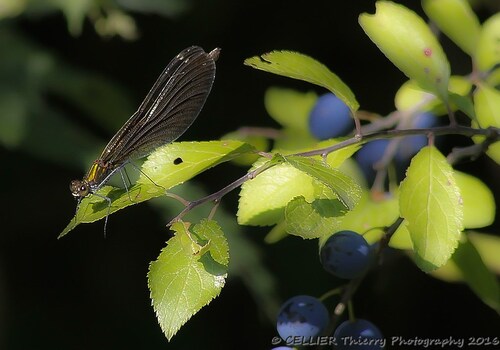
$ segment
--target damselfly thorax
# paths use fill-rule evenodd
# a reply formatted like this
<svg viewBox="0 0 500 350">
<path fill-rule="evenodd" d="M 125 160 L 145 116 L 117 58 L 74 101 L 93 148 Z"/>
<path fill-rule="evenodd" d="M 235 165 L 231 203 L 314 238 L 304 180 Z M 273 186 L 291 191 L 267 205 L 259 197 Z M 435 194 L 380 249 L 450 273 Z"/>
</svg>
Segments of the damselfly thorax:
<svg viewBox="0 0 500 350">
<path fill-rule="evenodd" d="M 73 180 L 70 184 L 71 194 L 79 201 L 93 193 L 108 201 L 108 214 L 111 204 L 110 198 L 95 193 L 109 180 L 114 173 L 122 170 L 123 166 L 131 160 L 145 157 L 158 147 L 173 141 L 182 135 L 196 119 L 204 104 L 209 94 L 215 78 L 215 63 L 221 51 L 218 47 L 207 54 L 201 47 L 191 46 L 178 54 L 167 66 L 161 74 L 141 104 L 139 108 L 118 131 L 109 142 L 98 159 L 94 161 L 86 175 L 82 180 Z"/>
</svg>

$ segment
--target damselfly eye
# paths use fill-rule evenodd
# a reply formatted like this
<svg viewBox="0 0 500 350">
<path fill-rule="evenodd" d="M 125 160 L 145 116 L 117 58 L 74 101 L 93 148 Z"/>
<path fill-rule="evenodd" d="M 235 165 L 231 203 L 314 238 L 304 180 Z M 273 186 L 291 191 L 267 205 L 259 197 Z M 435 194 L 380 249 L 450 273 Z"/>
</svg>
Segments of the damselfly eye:
<svg viewBox="0 0 500 350">
<path fill-rule="evenodd" d="M 88 184 L 83 181 L 77 180 L 73 180 L 70 184 L 70 188 L 71 192 L 74 197 L 86 197 L 89 192 L 89 188 Z"/>
</svg>

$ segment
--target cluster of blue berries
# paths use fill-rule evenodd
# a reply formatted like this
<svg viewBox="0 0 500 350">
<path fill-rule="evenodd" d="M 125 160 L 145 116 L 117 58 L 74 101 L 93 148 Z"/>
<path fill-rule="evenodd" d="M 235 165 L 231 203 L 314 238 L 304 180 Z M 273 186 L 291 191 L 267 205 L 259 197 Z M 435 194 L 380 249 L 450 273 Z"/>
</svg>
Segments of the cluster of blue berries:
<svg viewBox="0 0 500 350">
<path fill-rule="evenodd" d="M 328 311 L 322 302 L 316 298 L 306 295 L 299 295 L 287 300 L 282 306 L 278 315 L 277 328 L 278 333 L 283 340 L 288 345 L 274 348 L 274 350 L 293 349 L 289 346 L 298 345 L 302 345 L 322 335 L 328 325 L 329 317 Z M 384 343 L 382 334 L 378 328 L 372 323 L 363 319 L 357 319 L 353 321 L 345 321 L 338 326 L 333 335 L 333 339 L 329 343 L 333 345 L 335 349 L 353 349 L 378 350 L 383 348 Z"/>
<path fill-rule="evenodd" d="M 315 297 L 304 295 L 300 295 L 291 298 L 284 303 L 279 311 L 277 323 L 277 331 L 287 345 L 300 345 L 304 342 L 324 334 L 329 322 L 329 314 L 324 304 Z M 373 261 L 374 255 L 374 248 L 368 244 L 362 235 L 352 231 L 341 231 L 330 236 L 321 249 L 320 254 L 321 262 L 325 270 L 340 278 L 353 279 L 362 276 L 367 270 Z M 384 344 L 382 333 L 373 323 L 363 319 L 357 319 L 353 321 L 345 321 L 338 326 L 333 335 L 334 349 L 382 349 Z M 274 349 L 286 349 L 286 347 L 280 347 Z"/>
<path fill-rule="evenodd" d="M 344 102 L 331 93 L 327 93 L 319 97 L 309 115 L 309 130 L 314 137 L 320 140 L 328 139 L 346 135 L 353 130 L 354 126 L 353 119 L 347 106 Z M 381 139 L 366 143 L 357 154 L 356 159 L 367 178 L 372 179 L 375 172 L 373 168 L 374 164 L 380 161 L 386 150 L 390 140 L 385 139 Z M 427 144 L 427 137 L 424 135 L 415 135 L 406 137 L 401 141 L 395 154 L 394 160 L 397 166 L 405 167 L 408 161 L 422 148 Z M 432 113 L 422 113 L 413 118 L 408 128 L 429 128 L 437 125 L 437 119 Z"/>
</svg>

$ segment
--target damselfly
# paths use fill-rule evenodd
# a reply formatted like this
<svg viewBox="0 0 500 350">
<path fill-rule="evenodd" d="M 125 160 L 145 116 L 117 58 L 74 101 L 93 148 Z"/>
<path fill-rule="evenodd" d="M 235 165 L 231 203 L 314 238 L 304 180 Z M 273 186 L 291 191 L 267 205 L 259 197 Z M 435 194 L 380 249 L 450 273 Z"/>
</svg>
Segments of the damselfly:
<svg viewBox="0 0 500 350">
<path fill-rule="evenodd" d="M 77 208 L 84 197 L 94 194 L 108 201 L 108 214 L 111 206 L 111 199 L 96 193 L 110 178 L 114 174 L 122 169 L 130 160 L 144 157 L 160 146 L 172 142 L 182 135 L 196 119 L 204 104 L 209 94 L 214 81 L 216 68 L 215 64 L 220 52 L 219 47 L 206 54 L 202 48 L 196 46 L 192 46 L 183 50 L 168 64 L 155 83 L 136 112 L 130 118 L 118 131 L 107 145 L 98 159 L 94 161 L 86 175 L 82 180 L 73 180 L 70 184 L 71 193 L 78 201 Z M 106 227 L 108 215 L 105 220 Z"/>
</svg>

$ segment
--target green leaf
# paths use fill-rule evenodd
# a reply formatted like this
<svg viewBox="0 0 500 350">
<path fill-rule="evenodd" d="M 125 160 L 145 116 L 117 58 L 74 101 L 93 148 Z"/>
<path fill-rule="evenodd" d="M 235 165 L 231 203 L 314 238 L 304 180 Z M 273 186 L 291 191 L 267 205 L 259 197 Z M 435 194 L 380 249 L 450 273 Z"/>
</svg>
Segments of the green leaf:
<svg viewBox="0 0 500 350">
<path fill-rule="evenodd" d="M 352 144 L 346 147 L 341 148 L 334 151 L 330 153 L 326 156 L 326 163 L 332 168 L 339 168 L 346 161 L 356 152 L 361 148 L 361 144 Z M 314 147 L 309 147 L 298 151 L 298 153 L 321 149 L 331 147 L 340 143 L 343 139 L 329 139 L 331 140 L 326 140 L 316 143 Z M 319 160 L 323 158 L 320 156 L 314 156 L 311 158 Z"/>
<path fill-rule="evenodd" d="M 214 260 L 216 262 L 227 267 L 229 262 L 229 249 L 227 241 L 219 225 L 215 221 L 203 219 L 199 224 L 194 226 L 193 229 L 194 234 L 197 236 L 200 242 L 206 241 L 207 243 L 210 242 L 210 247 L 209 251 L 211 256 Z"/>
<path fill-rule="evenodd" d="M 260 70 L 304 81 L 321 86 L 329 90 L 345 103 L 354 115 L 355 111 L 359 108 L 359 104 L 349 87 L 336 75 L 321 63 L 306 55 L 297 52 L 287 51 L 273 51 L 262 55 L 252 57 L 245 60 L 244 64 Z"/>
<path fill-rule="evenodd" d="M 474 96 L 474 103 L 477 123 L 478 121 L 480 128 L 486 128 L 490 126 L 500 127 L 500 91 L 483 84 L 482 84 L 478 86 Z M 487 154 L 490 157 L 498 164 L 500 164 L 500 141 L 490 145 Z M 482 141 L 483 137 L 473 137 L 474 142 Z"/>
<path fill-rule="evenodd" d="M 328 236 L 335 232 L 339 222 L 338 217 L 344 215 L 346 211 L 344 206 L 338 199 L 315 199 L 312 203 L 308 203 L 303 196 L 299 196 L 290 201 L 287 205 L 285 211 L 285 215 L 286 231 L 290 234 L 299 236 L 305 239 L 310 239 L 324 236 Z"/>
<path fill-rule="evenodd" d="M 68 25 L 68 30 L 72 35 L 76 36 L 81 34 L 82 29 L 85 17 L 90 10 L 93 5 L 93 2 L 89 0 L 77 0 L 75 1 L 52 1 L 51 4 L 59 8 L 64 14 L 66 18 Z"/>
<path fill-rule="evenodd" d="M 489 270 L 495 274 L 500 275 L 500 254 L 497 253 L 500 251 L 500 237 L 490 234 L 485 234 L 471 231 L 467 231 L 468 245 L 473 245 L 479 254 L 482 261 L 480 265 L 484 264 Z M 432 275 L 437 278 L 450 282 L 460 282 L 465 281 L 464 275 L 452 258 L 442 267 L 432 272 Z"/>
<path fill-rule="evenodd" d="M 233 132 L 226 134 L 221 137 L 221 140 L 235 140 L 239 141 L 244 142 L 254 147 L 255 151 L 248 154 L 244 154 L 240 157 L 235 158 L 230 161 L 234 164 L 247 167 L 253 164 L 261 156 L 256 153 L 260 151 L 265 152 L 269 151 L 270 145 L 270 141 L 266 138 L 262 136 L 250 135 L 245 133 L 244 129 L 240 129 Z"/>
<path fill-rule="evenodd" d="M 481 127 L 484 128 L 491 126 L 495 127 L 500 128 L 500 91 L 497 90 L 485 84 L 480 84 L 477 88 L 474 95 L 474 100 L 478 122 Z"/>
<path fill-rule="evenodd" d="M 317 141 L 310 133 L 308 130 L 290 129 L 282 129 L 278 138 L 274 140 L 273 147 L 274 145 L 273 151 L 278 152 L 285 154 L 299 151 L 302 149 L 315 145 Z"/>
<path fill-rule="evenodd" d="M 488 226 L 494 222 L 496 210 L 494 196 L 488 187 L 479 179 L 471 175 L 456 171 L 455 170 L 454 175 L 458 187 L 459 187 L 463 205 L 464 220 L 463 224 L 465 228 L 478 228 Z"/>
<path fill-rule="evenodd" d="M 160 147 L 150 155 L 141 167 L 141 174 L 136 184 L 130 187 L 128 193 L 126 190 L 105 186 L 94 195 L 88 196 L 82 200 L 75 216 L 61 234 L 59 238 L 65 235 L 81 223 L 90 223 L 102 219 L 108 215 L 124 208 L 165 194 L 165 191 L 192 178 L 196 175 L 216 165 L 253 151 L 253 147 L 240 141 L 224 140 L 222 141 L 198 142 L 185 142 L 173 143 Z M 103 197 L 111 198 L 111 207 L 108 207 L 108 203 Z"/>
<path fill-rule="evenodd" d="M 399 205 L 397 196 L 388 194 L 383 198 L 373 199 L 369 190 L 364 190 L 358 203 L 354 209 L 347 212 L 344 216 L 337 219 L 339 223 L 337 226 L 337 231 L 344 230 L 351 230 L 363 234 L 367 241 L 371 244 L 379 240 L 384 228 L 392 224 L 399 216 Z M 321 247 L 328 236 L 319 238 Z"/>
<path fill-rule="evenodd" d="M 485 265 L 480 255 L 472 243 L 464 238 L 458 247 L 452 257 L 453 262 L 455 263 L 461 272 L 466 282 L 482 301 L 498 312 L 500 312 L 500 286 L 495 276 Z"/>
<path fill-rule="evenodd" d="M 313 157 L 291 156 L 283 157 L 278 155 L 283 161 L 291 159 L 293 164 L 282 163 L 260 174 L 255 178 L 244 183 L 240 192 L 240 196 L 238 212 L 238 223 L 244 225 L 253 225 L 264 226 L 277 224 L 283 221 L 285 208 L 289 201 L 296 197 L 303 196 L 307 202 L 311 202 L 316 198 L 336 199 L 340 197 L 347 208 L 353 207 L 360 195 L 359 185 L 340 171 L 323 164 L 318 160 L 321 156 Z M 327 157 L 327 163 L 337 166 L 341 164 L 358 149 L 359 145 L 352 145 L 331 153 Z M 339 141 L 328 140 L 319 144 L 319 148 L 334 145 Z M 263 159 L 255 163 L 253 169 L 263 165 L 267 161 Z M 313 163 L 318 164 L 315 170 L 309 165 Z"/>
<path fill-rule="evenodd" d="M 497 253 L 500 251 L 500 238 L 498 235 L 486 234 L 475 232 L 468 232 L 468 238 L 474 245 L 480 253 L 483 260 L 490 270 L 494 271 L 496 274 L 500 275 L 500 254 Z"/>
<path fill-rule="evenodd" d="M 264 226 L 277 224 L 284 219 L 284 209 L 289 201 L 298 196 L 303 196 L 309 201 L 314 200 L 315 188 L 314 180 L 309 176 L 303 172 L 286 163 L 282 163 L 271 168 L 263 172 L 253 179 L 243 183 L 240 193 L 239 203 L 237 216 L 239 225 L 251 225 Z M 267 161 L 263 160 L 259 160 L 254 165 L 253 169 L 263 165 Z"/>
<path fill-rule="evenodd" d="M 435 95 L 421 88 L 415 80 L 408 80 L 400 87 L 395 96 L 395 106 L 400 111 L 415 111 L 430 112 L 438 116 L 443 115 L 447 115 L 447 109 L 445 104 Z M 449 82 L 449 89 L 450 107 L 453 111 L 460 109 L 473 119 L 474 113 L 470 109 L 472 105 L 468 96 L 472 86 L 470 80 L 460 76 L 451 76 Z"/>
<path fill-rule="evenodd" d="M 204 220 L 193 228 L 194 234 L 189 232 L 189 224 L 182 222 L 175 223 L 172 227 L 176 235 L 168 241 L 168 245 L 162 250 L 156 261 L 150 263 L 148 278 L 148 284 L 151 294 L 152 303 L 160 325 L 169 341 L 190 318 L 219 294 L 224 285 L 227 276 L 228 248 L 227 242 L 220 228 L 214 221 Z"/>
<path fill-rule="evenodd" d="M 275 275 L 270 272 L 261 255 L 261 246 L 248 235 L 244 234 L 244 227 L 237 224 L 234 212 L 225 209 L 223 201 L 218 207 L 214 216 L 220 226 L 224 228 L 224 234 L 229 244 L 231 251 L 231 260 L 228 273 L 230 277 L 240 279 L 245 285 L 260 310 L 270 319 L 275 317 L 279 309 L 281 302 L 277 292 L 278 282 Z M 184 198 L 202 198 L 210 194 L 204 189 L 204 185 L 193 179 L 168 191 Z M 158 213 L 162 218 L 170 218 L 176 215 L 184 208 L 183 204 L 177 201 L 168 201 L 163 198 L 156 198 L 148 202 Z M 208 217 L 213 209 L 212 205 L 203 205 L 193 209 L 182 219 L 186 221 L 198 222 Z M 214 244 L 210 244 L 210 248 L 215 248 Z M 197 230 L 197 225 L 193 230 Z"/>
<path fill-rule="evenodd" d="M 423 0 L 422 5 L 423 9 L 429 18 L 458 46 L 469 55 L 473 55 L 475 51 L 481 27 L 478 19 L 467 0 Z"/>
<path fill-rule="evenodd" d="M 398 218 L 399 214 L 398 197 L 394 195 L 387 194 L 384 198 L 373 199 L 369 192 L 364 190 L 362 198 L 357 206 L 342 219 L 340 226 L 340 230 L 350 230 L 364 234 L 369 230 L 373 231 L 374 228 L 379 228 L 381 229 L 390 225 Z"/>
<path fill-rule="evenodd" d="M 484 22 L 482 28 L 477 44 L 475 57 L 477 66 L 481 71 L 486 72 L 488 71 L 500 63 L 500 43 L 498 39 L 498 34 L 500 31 L 500 13 L 497 13 Z M 497 74 L 493 77 L 489 77 L 488 82 L 493 86 L 498 84 L 500 80 L 490 80 L 490 78 L 499 78 L 499 74 Z"/>
<path fill-rule="evenodd" d="M 312 92 L 303 93 L 295 90 L 273 87 L 266 90 L 264 98 L 265 107 L 270 116 L 276 121 L 284 127 L 287 128 L 303 131 L 309 129 L 308 122 L 309 114 L 317 99 L 316 93 Z"/>
<path fill-rule="evenodd" d="M 314 178 L 322 183 L 332 189 L 347 210 L 352 210 L 360 199 L 361 195 L 361 187 L 349 177 L 337 169 L 331 168 L 326 164 L 309 157 L 293 156 L 286 156 L 285 159 L 290 165 Z"/>
<path fill-rule="evenodd" d="M 457 106 L 454 108 L 452 107 L 452 110 L 457 109 L 461 111 L 467 115 L 472 121 L 476 118 L 475 113 L 474 106 L 472 100 L 469 96 L 462 96 L 458 94 L 452 93 L 450 93 L 449 96 L 450 101 L 452 106 Z"/>
<path fill-rule="evenodd" d="M 391 62 L 397 66 L 406 76 L 418 82 L 423 89 L 434 93 L 446 102 L 448 95 L 448 82 L 450 74 L 450 66 L 443 49 L 434 35 L 423 19 L 414 12 L 402 5 L 387 1 L 376 1 L 376 14 L 372 15 L 366 14 L 359 15 L 359 22 L 365 32 Z"/>
<path fill-rule="evenodd" d="M 389 246 L 395 249 L 408 250 L 413 250 L 413 245 L 412 241 L 411 236 L 406 225 L 406 222 L 403 221 L 403 222 L 396 231 L 391 238 L 389 244 Z"/>
<path fill-rule="evenodd" d="M 407 176 L 400 186 L 400 216 L 406 219 L 413 244 L 417 265 L 425 272 L 431 271 L 445 264 L 451 256 L 457 246 L 463 226 L 463 211 L 459 189 L 455 181 L 452 168 L 447 162 L 445 157 L 433 146 L 427 146 L 422 149 L 412 160 L 407 172 Z"/>
</svg>

